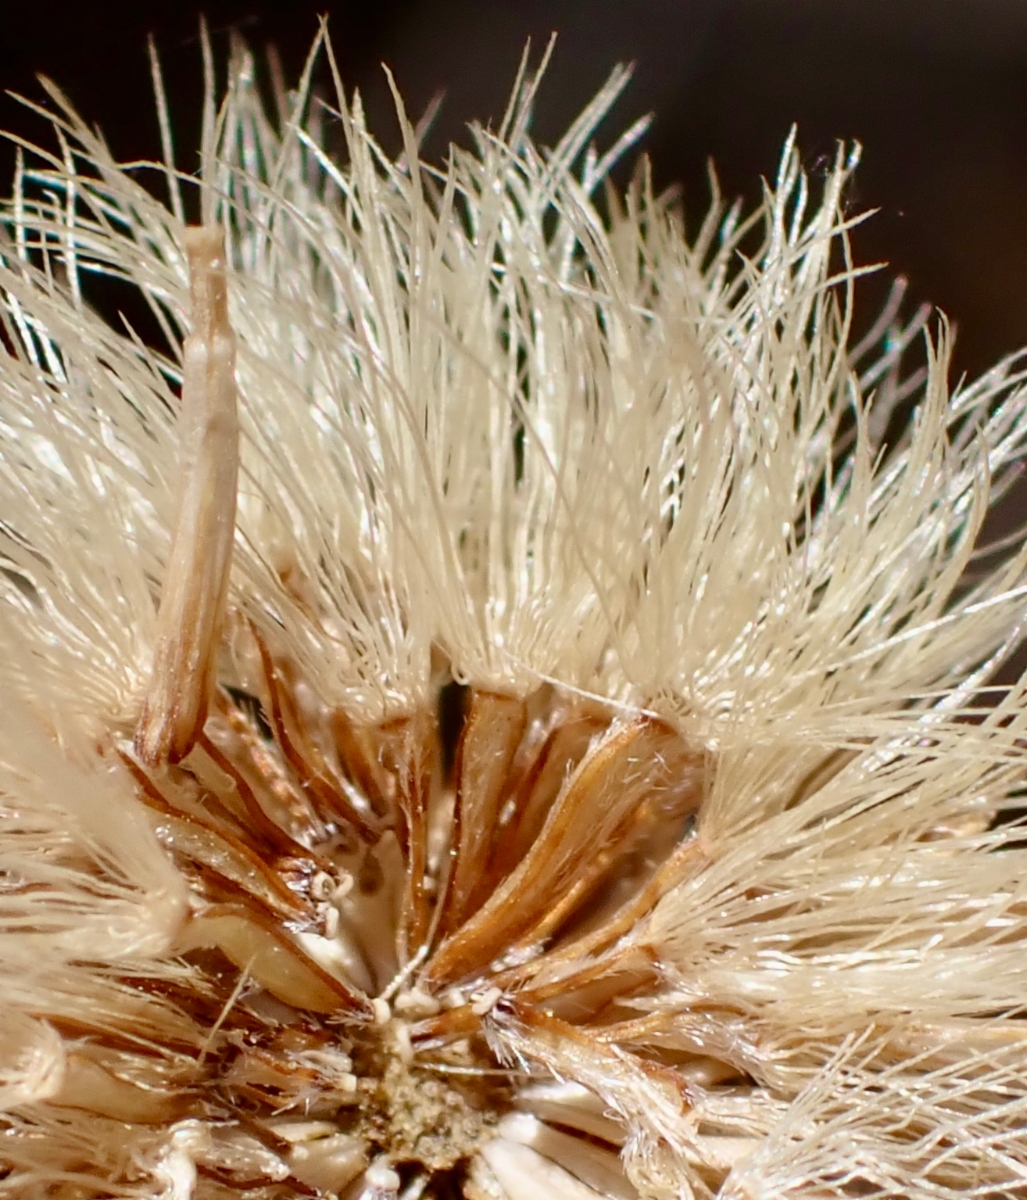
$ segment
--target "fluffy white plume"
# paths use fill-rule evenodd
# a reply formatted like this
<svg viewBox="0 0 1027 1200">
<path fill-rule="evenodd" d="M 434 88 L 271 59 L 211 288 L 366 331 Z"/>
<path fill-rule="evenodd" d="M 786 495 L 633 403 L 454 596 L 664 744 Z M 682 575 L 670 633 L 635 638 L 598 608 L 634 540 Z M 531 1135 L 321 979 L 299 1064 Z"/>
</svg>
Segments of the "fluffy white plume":
<svg viewBox="0 0 1027 1200">
<path fill-rule="evenodd" d="M 862 346 L 849 346 L 854 267 L 842 194 L 857 155 L 844 147 L 821 181 L 810 183 L 791 139 L 760 207 L 746 219 L 718 198 L 694 235 L 642 166 L 623 193 L 608 178 L 640 127 L 600 154 L 590 143 L 628 75 L 620 70 L 551 151 L 527 132 L 540 74 L 522 71 L 502 123 L 430 167 L 396 95 L 404 149 L 396 161 L 381 151 L 320 37 L 298 89 L 266 114 L 249 54 L 237 47 L 220 107 L 210 66 L 199 179 L 177 172 L 165 113 L 165 205 L 50 86 L 55 150 L 24 146 L 0 244 L 0 1101 L 0 1195 L 218 1197 L 638 1197 L 1019 1196 L 1027 1184 L 1027 874 L 1016 828 L 1003 821 L 1024 789 L 1027 682 L 988 694 L 987 679 L 1018 641 L 1027 607 L 1027 546 L 982 551 L 984 521 L 1027 449 L 1027 382 L 1020 358 L 950 391 L 948 329 L 897 318 L 901 290 Z M 177 515 L 208 485 L 178 429 L 185 334 L 204 343 L 185 250 L 187 210 L 223 231 L 239 413 L 239 482 L 227 596 L 204 584 L 213 667 L 195 659 L 197 727 L 173 754 L 135 754 L 132 741 L 151 683 Z M 160 334 L 145 338 L 90 306 L 91 277 L 113 278 Z M 320 55 L 337 84 L 334 106 L 317 107 L 309 83 Z M 442 713 L 455 681 L 469 690 L 455 734 Z M 922 335 L 927 367 L 907 374 L 905 351 Z M 884 443 L 890 417 L 908 399 L 906 430 Z"/>
</svg>

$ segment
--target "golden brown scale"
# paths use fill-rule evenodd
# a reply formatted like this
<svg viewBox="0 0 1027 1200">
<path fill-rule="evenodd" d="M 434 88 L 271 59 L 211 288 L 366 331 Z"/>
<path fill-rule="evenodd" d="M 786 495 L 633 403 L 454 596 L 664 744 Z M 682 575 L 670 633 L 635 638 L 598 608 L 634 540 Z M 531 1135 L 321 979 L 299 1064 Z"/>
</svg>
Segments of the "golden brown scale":
<svg viewBox="0 0 1027 1200">
<path fill-rule="evenodd" d="M 178 764 L 147 769 L 131 762 L 141 797 L 163 824 L 166 843 L 192 881 L 195 908 L 178 947 L 221 997 L 221 1011 L 203 1049 L 203 1083 L 149 1100 L 187 1114 L 215 1111 L 268 1125 L 283 1111 L 321 1117 L 366 1146 L 366 1161 L 415 1162 L 443 1175 L 468 1158 L 511 1104 L 512 1076 L 491 1052 L 487 1033 L 496 1018 L 584 1039 L 601 1054 L 614 1033 L 643 1047 L 666 1029 L 666 1017 L 640 1022 L 623 1002 L 653 981 L 656 964 L 643 953 L 616 944 L 672 884 L 702 862 L 697 841 L 682 837 L 685 819 L 700 802 L 704 766 L 670 727 L 646 718 L 626 722 L 591 705 L 588 711 L 548 687 L 525 700 L 471 691 L 449 781 L 438 768 L 444 754 L 435 713 L 368 729 L 340 710 L 327 712 L 310 728 L 284 691 L 302 682 L 273 649 L 273 634 L 250 627 L 269 707 L 270 739 L 222 687 L 192 752 Z M 455 810 L 448 849 L 433 855 L 428 848 L 429 812 Z M 392 980 L 382 977 L 383 960 L 400 973 Z"/>
</svg>

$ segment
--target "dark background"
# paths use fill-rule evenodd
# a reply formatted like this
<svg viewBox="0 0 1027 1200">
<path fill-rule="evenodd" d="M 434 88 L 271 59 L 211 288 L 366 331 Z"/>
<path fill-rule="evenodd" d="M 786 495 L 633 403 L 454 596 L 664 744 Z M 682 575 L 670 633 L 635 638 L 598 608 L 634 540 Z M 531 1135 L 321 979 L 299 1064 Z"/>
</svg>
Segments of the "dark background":
<svg viewBox="0 0 1027 1200">
<path fill-rule="evenodd" d="M 534 126 L 542 140 L 552 140 L 619 60 L 636 62 L 636 76 L 610 125 L 610 135 L 641 113 L 654 110 L 657 118 L 643 145 L 654 158 L 660 183 L 683 182 L 688 213 L 703 211 L 706 158 L 714 158 L 725 192 L 757 195 L 760 175 L 772 175 L 788 126 L 797 121 L 804 161 L 815 174 L 831 156 L 836 137 L 860 139 L 865 151 L 852 204 L 881 210 L 856 236 L 856 253 L 863 262 L 884 260 L 911 280 L 911 299 L 932 301 L 957 324 L 956 370 L 974 373 L 1027 342 L 1027 0 L 520 0 L 351 0 L 347 3 L 253 0 L 136 0 L 70 4 L 1 0 L 0 85 L 39 99 L 34 73 L 46 73 L 67 91 L 84 116 L 101 126 L 117 155 L 132 159 L 158 156 L 159 145 L 145 50 L 148 32 L 157 40 L 169 91 L 181 166 L 190 167 L 201 93 L 197 16 L 205 11 L 217 50 L 226 53 L 230 29 L 236 28 L 258 49 L 274 42 L 293 81 L 324 11 L 347 83 L 362 89 L 375 127 L 387 144 L 395 137 L 380 62 L 390 63 L 414 115 L 441 89 L 447 96 L 427 150 L 437 155 L 471 117 L 499 116 L 526 38 L 540 51 L 552 30 L 560 34 Z M 0 99 L 0 126 L 46 140 L 44 126 L 7 98 Z M 14 155 L 1 149 L 0 170 L 8 179 Z"/>
<path fill-rule="evenodd" d="M 706 161 L 714 160 L 725 194 L 758 198 L 761 176 L 773 176 L 788 128 L 797 122 L 803 161 L 813 176 L 824 174 L 840 137 L 863 143 L 863 163 L 848 197 L 850 210 L 880 210 L 854 233 L 857 261 L 888 263 L 885 272 L 861 285 L 856 324 L 866 324 L 882 301 L 892 274 L 909 277 L 908 310 L 926 300 L 948 313 L 957 331 L 953 376 L 974 375 L 1027 343 L 1027 0 L 444 0 L 85 0 L 60 6 L 41 0 L 0 0 L 0 86 L 40 101 L 37 71 L 61 85 L 86 119 L 98 125 L 121 160 L 158 159 L 160 147 L 146 48 L 148 33 L 158 43 L 173 120 L 179 168 L 194 168 L 202 94 L 199 17 L 205 13 L 222 74 L 233 29 L 258 50 L 276 46 L 289 84 L 297 79 L 323 13 L 347 85 L 361 89 L 372 127 L 389 150 L 398 151 L 398 135 L 381 62 L 391 65 L 412 116 L 419 116 L 439 90 L 446 96 L 426 147 L 427 157 L 440 156 L 451 139 L 464 139 L 466 121 L 501 116 L 527 38 L 538 57 L 554 30 L 560 37 L 541 92 L 534 127 L 541 142 L 553 142 L 620 61 L 634 62 L 636 75 L 600 136 L 610 139 L 646 111 L 657 116 L 640 147 L 651 155 L 658 184 L 680 183 L 693 229 L 707 202 Z M 0 94 L 0 126 L 52 146 L 46 123 Z M 1004 500 L 986 532 L 1001 536 L 1027 518 L 1027 481 Z M 15 156 L 0 143 L 0 194 L 6 193 Z"/>
<path fill-rule="evenodd" d="M 725 193 L 758 197 L 760 175 L 773 176 L 783 140 L 795 121 L 805 164 L 813 175 L 822 174 L 839 137 L 863 142 L 863 165 L 849 198 L 851 208 L 881 210 L 854 234 L 858 261 L 888 263 L 887 273 L 910 278 L 909 307 L 926 300 L 947 312 L 958 330 L 953 376 L 978 373 L 1027 342 L 1027 0 L 523 0 L 501 4 L 498 0 L 205 0 L 85 0 L 62 6 L 40 0 L 0 0 L 0 86 L 41 100 L 35 72 L 46 73 L 68 93 L 84 117 L 102 127 L 117 157 L 134 160 L 159 158 L 159 140 L 146 54 L 146 36 L 153 33 L 160 51 L 175 129 L 179 168 L 194 167 L 202 89 L 198 20 L 205 13 L 222 67 L 233 28 L 258 49 L 275 44 L 290 82 L 296 79 L 323 12 L 348 86 L 360 87 L 375 130 L 389 149 L 398 144 L 380 63 L 389 62 L 415 117 L 441 89 L 447 96 L 425 152 L 439 156 L 449 140 L 463 138 L 465 121 L 500 116 L 527 37 L 539 54 L 553 30 L 560 32 L 556 53 L 538 103 L 535 132 L 542 142 L 556 138 L 620 60 L 636 63 L 636 76 L 604 132 L 612 136 L 645 111 L 657 116 L 641 147 L 652 155 L 659 184 L 681 183 L 692 224 L 706 205 L 706 162 L 714 159 Z M 0 95 L 0 126 L 51 145 L 44 122 Z M 989 531 L 1001 534 L 1027 516 L 1027 488 L 1019 487 L 1004 502 Z M 865 322 L 887 289 L 887 274 L 863 286 Z M 0 195 L 7 191 L 14 151 L 0 144 Z M 1027 664 L 1023 652 L 1002 672 L 1007 678 Z"/>
</svg>

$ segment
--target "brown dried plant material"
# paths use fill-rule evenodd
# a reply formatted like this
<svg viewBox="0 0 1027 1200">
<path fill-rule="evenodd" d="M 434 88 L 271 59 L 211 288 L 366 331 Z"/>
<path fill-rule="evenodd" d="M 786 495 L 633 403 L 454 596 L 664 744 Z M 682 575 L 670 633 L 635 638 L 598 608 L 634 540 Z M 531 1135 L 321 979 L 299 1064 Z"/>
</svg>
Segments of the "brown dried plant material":
<svg viewBox="0 0 1027 1200">
<path fill-rule="evenodd" d="M 189 263 L 192 331 L 184 341 L 179 470 L 180 490 L 171 552 L 165 572 L 151 678 L 135 737 L 136 751 L 145 763 L 178 762 L 191 749 L 205 722 L 230 573 L 234 531 L 239 451 L 235 377 L 235 337 L 228 319 L 224 237 L 220 229 L 205 226 L 186 229 L 183 240 Z"/>
<path fill-rule="evenodd" d="M 1027 769 L 1027 682 L 989 694 L 987 676 L 1020 637 L 1027 549 L 979 557 L 984 515 L 1027 452 L 1027 389 L 1018 359 L 950 392 L 945 325 L 928 338 L 926 371 L 905 375 L 902 355 L 927 318 L 900 323 L 897 296 L 863 346 L 848 347 L 850 263 L 843 191 L 856 156 L 841 152 L 816 193 L 789 142 L 778 179 L 748 222 L 719 203 L 692 237 L 643 168 L 625 191 L 594 200 L 636 128 L 604 155 L 585 148 L 627 76 L 619 71 L 555 148 L 542 152 L 526 131 L 539 78 L 523 69 L 504 120 L 438 169 L 419 163 L 416 134 L 397 99 L 404 154 L 392 162 L 366 129 L 358 98 L 335 97 L 345 161 L 324 148 L 308 70 L 280 128 L 264 112 L 249 55 L 237 47 L 223 103 L 208 93 L 200 160 L 203 227 L 190 229 L 162 99 L 169 206 L 152 197 L 52 87 L 59 152 L 21 164 L 0 256 L 0 1199 L 644 1200 L 1019 1197 L 1027 1171 L 1027 874 L 1017 822 Z M 86 302 L 94 270 L 134 284 L 166 337 L 161 347 L 107 325 Z M 912 396 L 917 415 L 901 439 L 881 445 L 890 410 Z"/>
</svg>

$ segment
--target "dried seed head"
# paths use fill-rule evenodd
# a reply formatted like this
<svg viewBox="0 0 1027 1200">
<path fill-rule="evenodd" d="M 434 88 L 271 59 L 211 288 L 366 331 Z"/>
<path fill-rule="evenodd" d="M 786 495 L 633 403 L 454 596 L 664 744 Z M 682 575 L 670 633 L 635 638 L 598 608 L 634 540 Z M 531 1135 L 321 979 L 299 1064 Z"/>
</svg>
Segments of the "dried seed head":
<svg viewBox="0 0 1027 1200">
<path fill-rule="evenodd" d="M 1010 478 L 1025 450 L 1027 393 L 1018 359 L 949 394 L 945 327 L 928 344 L 926 372 L 904 375 L 903 353 L 927 319 L 898 322 L 900 291 L 864 346 L 848 347 L 848 250 L 840 197 L 855 157 L 841 152 L 816 203 L 789 142 L 776 186 L 748 223 L 719 203 L 692 240 L 644 171 L 602 211 L 592 198 L 637 130 L 601 156 L 585 147 L 626 77 L 620 71 L 551 152 L 526 133 L 538 78 L 522 71 L 503 124 L 439 170 L 423 165 L 400 102 L 403 156 L 391 162 L 339 87 L 344 166 L 324 149 L 306 75 L 281 130 L 265 115 L 241 49 L 221 108 L 208 96 L 200 182 L 205 226 L 189 230 L 162 98 L 169 208 L 149 195 L 52 88 L 60 153 L 20 167 L 0 254 L 0 670 L 6 713 L 0 735 L 1 1195 L 79 1200 L 94 1197 L 563 1200 L 1015 1195 L 1026 1169 L 1023 996 L 1027 876 L 1013 825 L 1025 768 L 1025 683 L 980 704 L 989 671 L 1020 637 L 1027 549 L 968 574 L 991 494 Z M 162 347 L 109 327 L 82 299 L 93 270 L 131 282 L 164 331 Z M 881 448 L 889 411 L 913 395 L 917 417 L 900 442 Z"/>
</svg>

